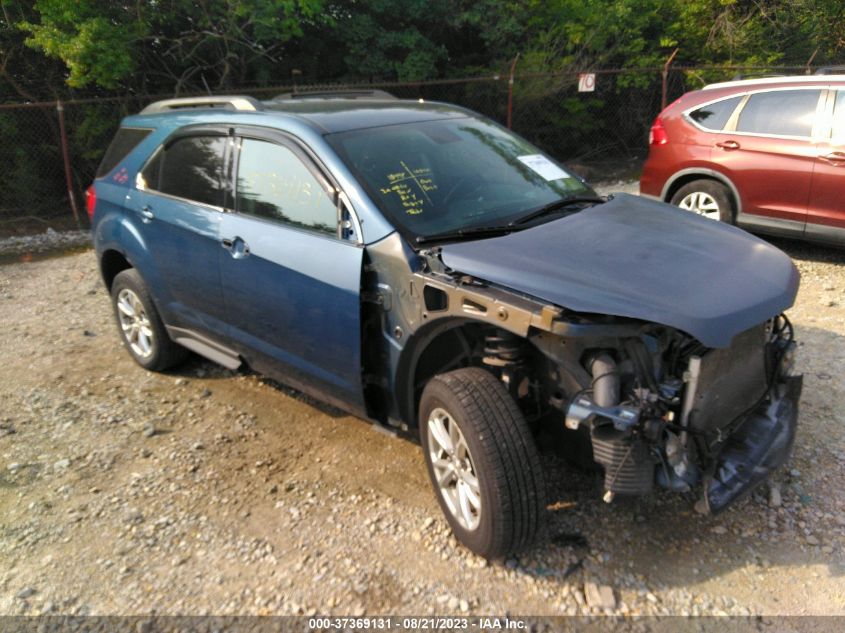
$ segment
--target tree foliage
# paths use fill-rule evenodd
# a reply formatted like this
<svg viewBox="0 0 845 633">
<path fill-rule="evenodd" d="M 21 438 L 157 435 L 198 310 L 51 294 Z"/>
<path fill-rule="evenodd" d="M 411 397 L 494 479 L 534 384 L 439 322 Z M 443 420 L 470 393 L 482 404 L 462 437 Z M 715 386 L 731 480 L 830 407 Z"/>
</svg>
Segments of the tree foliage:
<svg viewBox="0 0 845 633">
<path fill-rule="evenodd" d="M 410 81 L 505 70 L 517 52 L 521 71 L 551 71 L 608 67 L 643 68 L 661 66 L 673 49 L 680 49 L 675 63 L 686 65 L 805 65 L 812 56 L 815 64 L 841 62 L 845 45 L 845 4 L 838 0 L 513 0 L 134 0 L 0 0 L 0 84 L 20 96 L 60 91 L 60 82 L 77 91 L 122 90 L 139 93 L 196 91 L 282 83 L 371 79 Z"/>
</svg>

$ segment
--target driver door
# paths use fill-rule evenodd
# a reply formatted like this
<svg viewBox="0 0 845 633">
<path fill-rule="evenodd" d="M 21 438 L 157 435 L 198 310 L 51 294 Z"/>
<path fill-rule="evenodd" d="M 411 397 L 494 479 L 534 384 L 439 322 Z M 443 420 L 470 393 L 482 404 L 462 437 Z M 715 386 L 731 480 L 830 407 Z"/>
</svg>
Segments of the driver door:
<svg viewBox="0 0 845 633">
<path fill-rule="evenodd" d="M 234 159 L 235 179 L 234 209 L 222 216 L 221 225 L 220 269 L 224 300 L 233 336 L 251 365 L 264 372 L 282 374 L 285 381 L 305 391 L 315 389 L 325 396 L 363 407 L 361 364 L 360 286 L 363 246 L 339 237 L 337 190 L 297 144 L 284 136 L 238 129 Z"/>
</svg>

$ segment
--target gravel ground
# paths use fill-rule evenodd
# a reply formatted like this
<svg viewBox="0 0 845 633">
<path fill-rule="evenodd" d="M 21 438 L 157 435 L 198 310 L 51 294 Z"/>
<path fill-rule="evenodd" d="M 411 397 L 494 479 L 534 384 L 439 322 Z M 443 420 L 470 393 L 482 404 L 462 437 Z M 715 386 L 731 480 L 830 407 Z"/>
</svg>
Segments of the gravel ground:
<svg viewBox="0 0 845 633">
<path fill-rule="evenodd" d="M 440 516 L 417 445 L 376 432 L 368 425 L 255 375 L 229 372 L 196 357 L 172 374 L 151 374 L 135 365 L 121 346 L 92 252 L 0 266 L 0 586 L 0 614 L 429 614 L 845 614 L 845 441 L 843 403 L 845 387 L 845 252 L 783 242 L 800 267 L 804 282 L 792 317 L 801 346 L 798 368 L 806 375 L 800 427 L 792 460 L 768 486 L 717 518 L 696 515 L 691 497 L 667 493 L 606 505 L 600 501 L 595 475 L 574 469 L 547 451 L 544 461 L 551 492 L 546 530 L 534 549 L 500 564 L 490 564 L 459 547 Z"/>
</svg>

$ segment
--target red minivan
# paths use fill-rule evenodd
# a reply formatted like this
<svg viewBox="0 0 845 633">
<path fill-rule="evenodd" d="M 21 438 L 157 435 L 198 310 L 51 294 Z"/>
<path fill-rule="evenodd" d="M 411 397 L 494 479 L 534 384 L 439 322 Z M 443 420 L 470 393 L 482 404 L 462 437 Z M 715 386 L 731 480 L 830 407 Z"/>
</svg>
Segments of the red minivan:
<svg viewBox="0 0 845 633">
<path fill-rule="evenodd" d="M 845 75 L 815 75 L 743 80 L 715 84 L 687 93 L 660 113 L 650 128 L 649 152 L 640 183 L 641 193 L 705 216 L 757 232 L 845 245 Z"/>
</svg>

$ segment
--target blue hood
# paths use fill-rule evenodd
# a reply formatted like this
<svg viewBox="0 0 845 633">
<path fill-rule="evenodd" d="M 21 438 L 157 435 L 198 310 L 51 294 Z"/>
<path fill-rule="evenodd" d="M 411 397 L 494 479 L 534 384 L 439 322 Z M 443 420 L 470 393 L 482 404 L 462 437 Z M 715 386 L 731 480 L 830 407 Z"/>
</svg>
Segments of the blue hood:
<svg viewBox="0 0 845 633">
<path fill-rule="evenodd" d="M 554 221 L 502 237 L 446 245 L 442 249 L 442 260 L 449 268 L 535 297 L 573 311 L 634 318 L 674 327 L 691 335 L 708 347 L 728 347 L 735 335 L 788 309 L 794 303 L 799 283 L 799 273 L 787 255 L 775 247 L 735 227 L 700 217 L 676 207 L 621 193 L 610 201 Z"/>
</svg>

